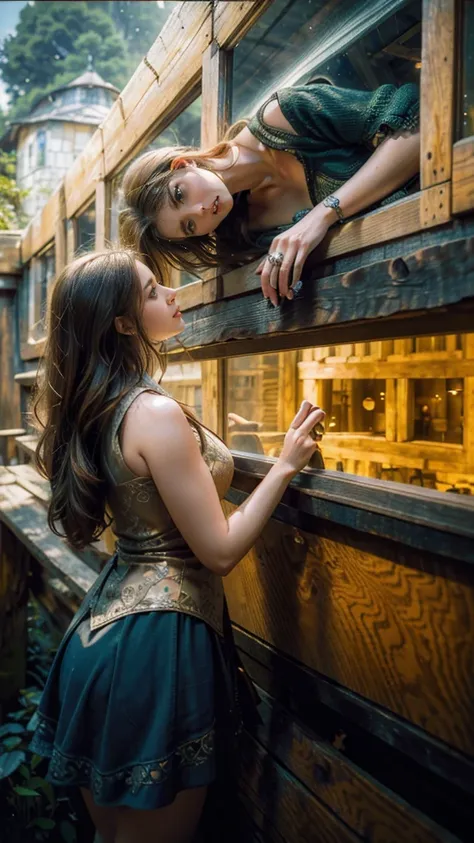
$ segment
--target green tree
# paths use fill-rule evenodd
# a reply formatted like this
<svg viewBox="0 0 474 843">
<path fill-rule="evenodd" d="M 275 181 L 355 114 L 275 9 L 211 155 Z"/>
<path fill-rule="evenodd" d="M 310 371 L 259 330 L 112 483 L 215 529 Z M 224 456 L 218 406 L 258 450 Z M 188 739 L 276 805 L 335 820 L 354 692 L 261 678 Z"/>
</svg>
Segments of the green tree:
<svg viewBox="0 0 474 843">
<path fill-rule="evenodd" d="M 91 7 L 85 2 L 52 2 L 48 1 L 25 6 L 22 10 L 15 34 L 6 38 L 1 51 L 2 76 L 11 100 L 13 112 L 9 117 L 18 117 L 28 112 L 38 98 L 59 85 L 67 82 L 86 70 L 90 55 L 97 72 L 105 79 L 121 88 L 128 80 L 128 59 L 126 42 L 108 13 L 97 6 Z"/>
<path fill-rule="evenodd" d="M 21 208 L 22 201 L 28 194 L 28 190 L 21 190 L 17 187 L 15 179 L 16 161 L 16 152 L 11 152 L 7 153 L 0 149 L 0 230 L 22 229 L 28 223 L 28 218 L 23 212 Z"/>
<path fill-rule="evenodd" d="M 116 27 L 121 33 L 127 45 L 129 64 L 129 77 L 131 76 L 141 60 L 158 36 L 164 24 L 177 3 L 167 0 L 161 4 L 154 2 L 145 2 L 133 0 L 108 0 L 104 2 L 100 0 L 88 0 L 87 5 L 92 8 L 99 8 L 108 13 Z"/>
</svg>

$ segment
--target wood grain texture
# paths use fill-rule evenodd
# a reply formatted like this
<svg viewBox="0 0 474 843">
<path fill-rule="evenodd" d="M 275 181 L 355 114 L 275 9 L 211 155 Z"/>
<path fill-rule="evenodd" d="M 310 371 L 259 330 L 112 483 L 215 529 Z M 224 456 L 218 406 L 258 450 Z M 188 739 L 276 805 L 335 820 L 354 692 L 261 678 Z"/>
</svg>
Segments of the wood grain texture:
<svg viewBox="0 0 474 843">
<path fill-rule="evenodd" d="M 297 660 L 396 713 L 467 754 L 474 754 L 474 677 L 471 669 L 474 656 L 474 641 L 471 633 L 474 623 L 474 590 L 472 573 L 428 555 L 339 528 L 337 532 L 325 530 L 316 536 L 272 520 L 240 565 L 226 580 L 226 591 L 232 620 L 258 637 L 269 642 Z M 226 513 L 233 509 L 226 502 Z"/>
<path fill-rule="evenodd" d="M 65 542 L 51 533 L 47 524 L 46 509 L 27 491 L 15 484 L 0 487 L 0 519 L 40 563 L 68 586 L 73 593 L 82 598 L 96 580 L 96 573 L 76 556 L 67 546 Z"/>
<path fill-rule="evenodd" d="M 423 24 L 420 117 L 421 145 L 421 187 L 425 189 L 450 180 L 452 172 L 452 148 L 454 133 L 454 91 L 455 45 L 454 31 L 455 19 L 455 0 L 423 0 Z"/>
<path fill-rule="evenodd" d="M 106 176 L 110 175 L 124 165 L 182 110 L 194 99 L 198 92 L 201 73 L 202 55 L 212 39 L 212 4 L 208 2 L 178 4 L 170 16 L 147 56 L 147 66 L 142 62 L 103 124 Z"/>
<path fill-rule="evenodd" d="M 16 365 L 17 325 L 15 302 L 13 292 L 7 291 L 0 291 L 0 429 L 21 428 L 20 395 L 20 386 L 14 382 L 14 373 Z M 13 456 L 13 452 L 9 455 Z"/>
<path fill-rule="evenodd" d="M 96 217 L 95 240 L 95 249 L 98 251 L 102 251 L 105 247 L 106 236 L 107 218 L 109 215 L 109 210 L 106 201 L 106 185 L 105 180 L 101 179 L 96 182 L 95 193 L 95 209 Z"/>
<path fill-rule="evenodd" d="M 288 711 L 259 688 L 261 702 L 258 710 L 263 723 L 255 729 L 254 736 L 267 751 L 356 833 L 369 843 L 454 843 L 458 840 L 447 831 L 416 810 L 390 790 L 382 786 L 372 777 L 366 774 L 329 744 L 318 740 L 296 722 Z"/>
<path fill-rule="evenodd" d="M 21 243 L 22 231 L 0 231 L 0 274 L 13 275 L 21 274 Z"/>
<path fill-rule="evenodd" d="M 267 824 L 271 833 L 274 828 L 287 843 L 333 843 L 354 843 L 361 840 L 360 836 L 355 834 L 317 799 L 289 772 L 285 769 L 248 734 L 244 732 L 241 737 L 242 771 L 240 782 L 241 789 L 248 798 L 257 805 L 265 819 L 262 831 L 266 832 Z"/>
<path fill-rule="evenodd" d="M 445 308 L 474 298 L 474 236 L 420 249 L 414 253 L 368 265 L 342 274 L 315 279 L 312 283 L 307 283 L 291 302 L 284 300 L 276 309 L 258 293 L 214 303 L 185 314 L 186 329 L 180 338 L 188 349 L 219 344 L 234 340 L 239 341 L 312 330 L 311 339 L 306 345 L 318 345 L 318 329 L 324 327 L 335 328 L 338 324 L 377 319 L 377 331 L 382 320 L 437 308 Z M 398 325 L 394 323 L 392 336 L 397 336 Z M 464 317 L 468 313 L 463 303 Z M 451 332 L 447 324 L 444 331 Z"/>
<path fill-rule="evenodd" d="M 447 222 L 451 219 L 451 183 L 447 181 L 440 184 L 435 185 L 422 191 L 420 202 L 420 216 L 421 226 L 425 229 L 443 224 Z"/>
<path fill-rule="evenodd" d="M 453 214 L 462 214 L 474 209 L 474 138 L 470 137 L 460 141 L 455 144 L 453 148 L 452 198 L 452 210 Z"/>
<path fill-rule="evenodd" d="M 221 48 L 231 49 L 242 39 L 255 22 L 266 10 L 271 4 L 272 0 L 242 0 L 234 1 L 219 0 L 214 4 L 213 19 L 214 38 Z"/>
<path fill-rule="evenodd" d="M 58 190 L 57 214 L 54 224 L 55 267 L 56 273 L 56 278 L 61 273 L 65 266 L 67 261 L 66 215 L 66 205 L 64 185 L 63 183 Z"/>
</svg>

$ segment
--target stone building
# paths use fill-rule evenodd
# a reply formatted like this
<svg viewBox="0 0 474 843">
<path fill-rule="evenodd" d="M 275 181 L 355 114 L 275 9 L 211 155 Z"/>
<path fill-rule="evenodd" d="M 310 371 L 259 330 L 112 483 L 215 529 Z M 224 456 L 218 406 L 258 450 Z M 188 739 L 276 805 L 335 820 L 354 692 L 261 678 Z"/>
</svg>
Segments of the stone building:
<svg viewBox="0 0 474 843">
<path fill-rule="evenodd" d="M 29 115 L 12 123 L 3 146 L 17 149 L 17 183 L 20 188 L 30 190 L 23 205 L 26 214 L 32 217 L 42 208 L 76 158 L 84 148 L 96 128 L 103 120 L 119 94 L 119 90 L 102 79 L 98 73 L 90 69 L 68 84 L 48 94 L 37 103 Z"/>
</svg>

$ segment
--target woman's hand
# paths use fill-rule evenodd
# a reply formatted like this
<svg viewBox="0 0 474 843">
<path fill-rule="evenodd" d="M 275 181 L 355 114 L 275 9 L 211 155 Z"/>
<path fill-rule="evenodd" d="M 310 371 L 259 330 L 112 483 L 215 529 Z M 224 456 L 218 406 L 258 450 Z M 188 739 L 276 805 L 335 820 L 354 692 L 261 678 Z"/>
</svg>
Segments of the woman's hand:
<svg viewBox="0 0 474 843">
<path fill-rule="evenodd" d="M 290 299 L 294 298 L 292 288 L 299 281 L 304 264 L 309 254 L 324 238 L 335 216 L 335 212 L 319 204 L 314 208 L 300 221 L 274 239 L 269 250 L 269 255 L 280 253 L 283 257 L 281 265 L 272 265 L 267 256 L 260 264 L 256 272 L 261 275 L 261 284 L 264 297 L 270 299 L 274 305 L 278 306 L 278 293 Z"/>
<path fill-rule="evenodd" d="M 277 462 L 282 463 L 289 467 L 291 473 L 296 474 L 306 466 L 317 449 L 318 445 L 313 432 L 315 425 L 322 422 L 325 417 L 325 412 L 308 401 L 304 400 L 289 429 L 286 434 L 282 450 Z"/>
</svg>

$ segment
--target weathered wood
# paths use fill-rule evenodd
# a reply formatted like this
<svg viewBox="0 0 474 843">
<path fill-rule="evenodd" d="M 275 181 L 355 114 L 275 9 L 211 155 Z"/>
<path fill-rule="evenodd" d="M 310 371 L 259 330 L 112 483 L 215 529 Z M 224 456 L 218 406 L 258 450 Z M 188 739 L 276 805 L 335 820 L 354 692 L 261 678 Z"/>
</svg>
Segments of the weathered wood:
<svg viewBox="0 0 474 843">
<path fill-rule="evenodd" d="M 474 139 L 471 137 L 457 142 L 453 148 L 452 198 L 452 208 L 453 214 L 461 214 L 474 209 Z"/>
<path fill-rule="evenodd" d="M 17 332 L 17 324 L 14 295 L 8 291 L 0 291 L 0 429 L 21 428 L 20 401 L 20 390 L 18 385 L 13 382 L 14 368 L 16 364 Z M 13 445 L 13 439 L 8 445 L 10 449 Z"/>
<path fill-rule="evenodd" d="M 30 387 L 36 383 L 38 369 L 34 369 L 30 371 L 21 372 L 14 374 L 14 381 L 19 384 Z"/>
<path fill-rule="evenodd" d="M 258 710 L 263 723 L 255 728 L 254 736 L 277 760 L 307 787 L 310 792 L 331 810 L 356 833 L 369 843 L 431 843 L 453 843 L 458 839 L 416 810 L 394 793 L 382 786 L 329 744 L 316 739 L 296 722 L 288 711 L 259 688 L 261 701 Z"/>
<path fill-rule="evenodd" d="M 42 477 L 32 465 L 26 464 L 27 465 L 9 466 L 9 470 L 13 475 L 18 485 L 35 496 L 37 498 L 45 503 L 49 502 L 51 494 L 50 485 L 49 481 Z"/>
<path fill-rule="evenodd" d="M 55 261 L 56 277 L 62 272 L 67 262 L 66 216 L 66 205 L 64 183 L 62 183 L 59 189 L 58 193 L 57 214 L 54 225 L 55 249 Z"/>
<path fill-rule="evenodd" d="M 42 208 L 35 216 L 31 222 L 31 246 L 32 254 L 36 254 L 44 248 L 53 239 L 59 208 L 59 202 L 61 187 L 51 195 L 46 203 Z"/>
<path fill-rule="evenodd" d="M 245 630 L 234 625 L 234 639 L 246 669 L 256 685 L 273 696 L 302 724 L 321 740 L 328 742 L 344 753 L 344 757 L 356 764 L 361 769 L 375 776 L 388 787 L 428 814 L 433 814 L 429 801 L 418 800 L 412 784 L 418 778 L 421 787 L 422 782 L 421 771 L 429 772 L 433 786 L 430 792 L 442 796 L 442 787 L 452 785 L 459 789 L 463 798 L 474 795 L 474 761 L 432 737 L 424 731 L 336 683 L 296 662 L 266 642 L 260 640 Z M 340 736 L 346 736 L 341 745 Z"/>
<path fill-rule="evenodd" d="M 309 843 L 356 843 L 362 839 L 355 834 L 318 800 L 290 773 L 282 767 L 248 734 L 244 732 L 241 738 L 242 770 L 240 785 L 242 790 L 250 800 L 255 801 L 265 817 L 265 827 L 268 822 L 270 829 L 276 828 L 287 843 L 299 843 L 303 840 Z"/>
<path fill-rule="evenodd" d="M 97 575 L 69 549 L 66 543 L 49 530 L 45 508 L 29 493 L 15 484 L 0 487 L 0 521 L 7 526 L 38 561 L 67 585 L 73 593 L 82 598 L 92 585 Z"/>
<path fill-rule="evenodd" d="M 28 586 L 29 556 L 27 549 L 18 542 L 6 525 L 0 522 L 0 717 L 3 721 L 2 712 L 3 706 L 7 712 L 16 699 L 20 689 L 25 686 L 26 667 Z"/>
<path fill-rule="evenodd" d="M 390 317 L 445 308 L 474 298 L 474 236 L 428 247 L 406 256 L 382 261 L 342 274 L 315 279 L 312 283 L 306 283 L 291 303 L 284 299 L 280 306 L 275 308 L 258 293 L 222 301 L 185 313 L 186 329 L 180 338 L 188 349 L 204 346 L 214 346 L 234 340 L 242 341 L 265 336 L 266 342 L 274 335 L 292 334 L 302 344 L 301 331 L 308 331 L 306 345 L 318 345 L 318 334 L 323 327 L 335 330 L 336 326 L 344 324 L 344 333 L 348 332 L 349 323 L 361 320 L 379 320 L 374 324 L 366 323 L 366 335 L 373 327 L 377 337 L 386 336 L 381 330 L 382 322 Z M 399 319 L 391 321 L 392 336 L 399 335 Z M 467 316 L 466 303 L 456 313 L 456 320 Z M 427 326 L 420 333 L 436 333 Z M 449 325 L 445 324 L 444 333 L 452 331 Z M 472 324 L 472 317 L 463 324 Z"/>
<path fill-rule="evenodd" d="M 421 227 L 428 228 L 440 225 L 448 222 L 451 218 L 451 183 L 446 181 L 440 184 L 435 185 L 422 191 L 420 202 L 420 213 Z"/>
<path fill-rule="evenodd" d="M 319 380 L 339 378 L 343 379 L 398 378 L 463 378 L 474 372 L 474 359 L 461 359 L 454 351 L 452 357 L 435 357 L 425 361 L 417 359 L 416 355 L 406 355 L 402 360 L 375 360 L 371 362 L 362 361 L 332 362 L 302 362 L 298 364 L 298 377 L 309 379 L 313 378 Z"/>
<path fill-rule="evenodd" d="M 367 536 L 345 528 L 321 527 L 316 536 L 272 519 L 237 570 L 226 578 L 226 593 L 232 620 L 258 637 L 271 643 L 299 661 L 396 713 L 467 754 L 474 754 L 474 720 L 473 716 L 474 680 L 471 667 L 474 656 L 474 641 L 471 633 L 474 623 L 474 575 L 469 568 L 407 547 Z M 226 513 L 233 508 L 226 503 Z"/>
<path fill-rule="evenodd" d="M 251 28 L 255 22 L 266 10 L 271 4 L 272 0 L 240 0 L 240 2 L 227 2 L 223 0 L 219 0 L 214 4 L 213 17 L 213 23 L 214 37 L 220 48 L 231 49 L 240 41 Z"/>
<path fill-rule="evenodd" d="M 421 147 L 421 187 L 425 189 L 450 180 L 452 172 L 452 147 L 453 139 L 455 44 L 454 32 L 455 18 L 455 0 L 423 0 L 423 26 L 420 115 Z"/>
<path fill-rule="evenodd" d="M 473 537 L 474 527 L 472 516 L 474 506 L 467 496 L 449 496 L 434 490 L 352 475 L 343 472 L 306 469 L 294 478 L 282 498 L 282 503 L 274 510 L 274 517 L 294 525 L 316 530 L 315 520 L 303 520 L 306 516 L 365 531 L 371 535 L 403 542 L 412 547 L 437 553 L 448 558 L 470 563 L 474 561 Z M 227 499 L 240 503 L 243 495 L 250 493 L 270 469 L 275 460 L 233 452 L 236 471 Z"/>
<path fill-rule="evenodd" d="M 105 171 L 108 177 L 141 149 L 184 108 L 195 98 L 200 80 L 202 54 L 212 39 L 212 6 L 210 2 L 197 2 L 190 4 L 180 4 L 172 13 L 146 57 L 148 76 L 141 65 L 137 71 L 139 80 L 145 80 L 139 84 L 139 99 L 135 98 L 134 75 L 124 90 L 119 100 L 112 108 L 103 125 L 105 156 Z"/>
</svg>

